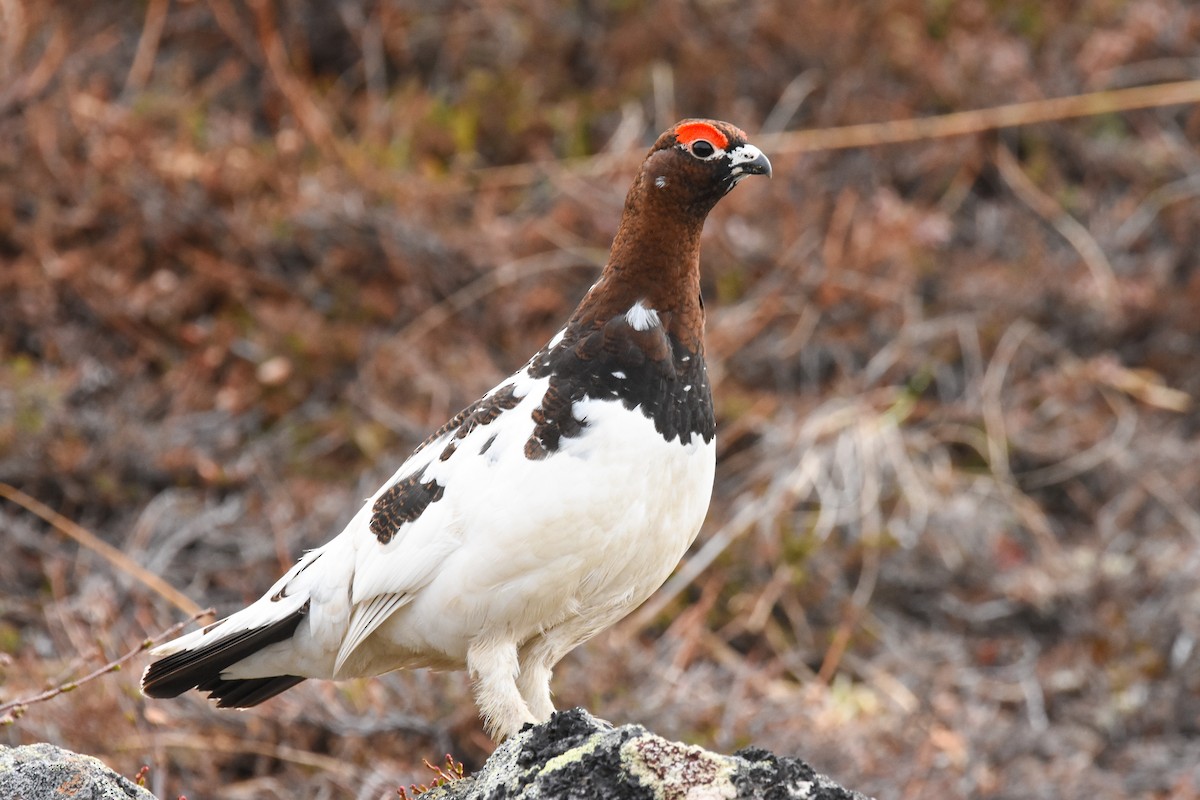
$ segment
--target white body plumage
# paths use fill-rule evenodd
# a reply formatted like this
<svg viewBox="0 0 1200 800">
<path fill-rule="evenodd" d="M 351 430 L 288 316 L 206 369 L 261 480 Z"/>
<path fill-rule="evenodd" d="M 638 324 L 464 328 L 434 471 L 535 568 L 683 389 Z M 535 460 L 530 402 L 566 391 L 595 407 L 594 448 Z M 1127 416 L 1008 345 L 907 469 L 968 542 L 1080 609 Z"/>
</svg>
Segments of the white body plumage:
<svg viewBox="0 0 1200 800">
<path fill-rule="evenodd" d="M 524 369 L 511 380 L 522 400 L 490 423 L 473 429 L 446 460 L 439 459 L 453 430 L 414 453 L 331 542 L 308 553 L 259 600 L 208 632 L 198 631 L 157 649 L 157 656 L 194 648 L 285 618 L 307 603 L 308 611 L 292 638 L 266 647 L 222 672 L 227 679 L 263 678 L 278 675 L 339 679 L 377 674 L 405 667 L 469 668 L 478 682 L 478 701 L 493 731 L 510 732 L 550 714 L 549 671 L 569 650 L 626 615 L 663 583 L 697 534 L 708 507 L 715 471 L 715 441 L 665 441 L 648 417 L 616 400 L 587 398 L 577 404 L 574 414 L 587 423 L 581 436 L 564 440 L 560 450 L 544 460 L 527 459 L 522 448 L 534 428 L 531 413 L 540 403 L 549 379 L 531 379 Z M 444 486 L 444 495 L 383 546 L 368 527 L 374 501 L 396 482 L 425 468 L 424 478 Z"/>
</svg>

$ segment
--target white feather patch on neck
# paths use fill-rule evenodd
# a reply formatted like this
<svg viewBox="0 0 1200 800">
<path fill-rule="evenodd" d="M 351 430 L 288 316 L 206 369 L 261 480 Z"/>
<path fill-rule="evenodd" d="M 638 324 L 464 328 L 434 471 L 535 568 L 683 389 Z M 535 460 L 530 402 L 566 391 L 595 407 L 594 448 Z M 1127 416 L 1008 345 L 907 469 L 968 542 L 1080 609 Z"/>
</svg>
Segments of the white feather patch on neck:
<svg viewBox="0 0 1200 800">
<path fill-rule="evenodd" d="M 625 315 L 626 322 L 636 331 L 644 331 L 656 326 L 661 325 L 657 310 L 647 308 L 640 299 L 632 305 Z"/>
</svg>

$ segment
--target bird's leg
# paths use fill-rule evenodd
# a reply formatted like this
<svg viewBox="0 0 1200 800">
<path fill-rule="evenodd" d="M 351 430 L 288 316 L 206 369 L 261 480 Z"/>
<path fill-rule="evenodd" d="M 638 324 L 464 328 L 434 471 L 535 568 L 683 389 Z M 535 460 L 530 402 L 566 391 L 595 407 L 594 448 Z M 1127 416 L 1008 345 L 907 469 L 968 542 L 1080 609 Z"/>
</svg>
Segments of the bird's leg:
<svg viewBox="0 0 1200 800">
<path fill-rule="evenodd" d="M 521 648 L 519 660 L 519 672 L 517 680 L 517 687 L 533 715 L 540 721 L 547 721 L 555 710 L 551 697 L 550 684 L 552 669 L 558 659 L 549 651 L 548 636 L 529 641 Z"/>
<path fill-rule="evenodd" d="M 491 639 L 481 639 L 472 643 L 467 652 L 467 666 L 474 683 L 474 694 L 488 733 L 495 742 L 516 735 L 526 722 L 537 724 L 540 720 L 530 710 L 516 684 L 519 671 L 516 643 Z"/>
</svg>

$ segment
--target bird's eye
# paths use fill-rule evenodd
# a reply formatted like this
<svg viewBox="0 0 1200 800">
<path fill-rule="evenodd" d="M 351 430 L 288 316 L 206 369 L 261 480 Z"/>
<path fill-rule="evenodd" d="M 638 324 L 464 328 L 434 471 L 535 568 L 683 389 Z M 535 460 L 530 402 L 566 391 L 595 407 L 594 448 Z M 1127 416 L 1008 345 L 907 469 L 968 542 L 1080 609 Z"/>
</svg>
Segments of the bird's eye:
<svg viewBox="0 0 1200 800">
<path fill-rule="evenodd" d="M 692 143 L 691 147 L 693 154 L 700 158 L 707 158 L 711 156 L 715 153 L 715 147 L 708 141 L 701 139 Z"/>
</svg>

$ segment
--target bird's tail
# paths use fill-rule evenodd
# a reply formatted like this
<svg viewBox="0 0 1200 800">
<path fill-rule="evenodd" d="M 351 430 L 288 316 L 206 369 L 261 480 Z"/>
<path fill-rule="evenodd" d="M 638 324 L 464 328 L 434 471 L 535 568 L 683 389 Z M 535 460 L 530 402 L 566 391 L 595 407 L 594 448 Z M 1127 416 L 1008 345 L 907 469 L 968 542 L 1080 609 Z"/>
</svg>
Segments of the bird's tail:
<svg viewBox="0 0 1200 800">
<path fill-rule="evenodd" d="M 243 679 L 223 678 L 222 673 L 233 665 L 271 645 L 291 638 L 308 611 L 310 604 L 306 601 L 297 607 L 278 609 L 283 615 L 263 620 L 257 624 L 242 621 L 256 606 L 156 648 L 152 654 L 164 656 L 149 664 L 142 677 L 142 691 L 149 697 L 170 699 L 194 688 L 205 692 L 223 708 L 243 708 L 253 706 L 303 681 L 303 677 L 288 675 Z"/>
</svg>

